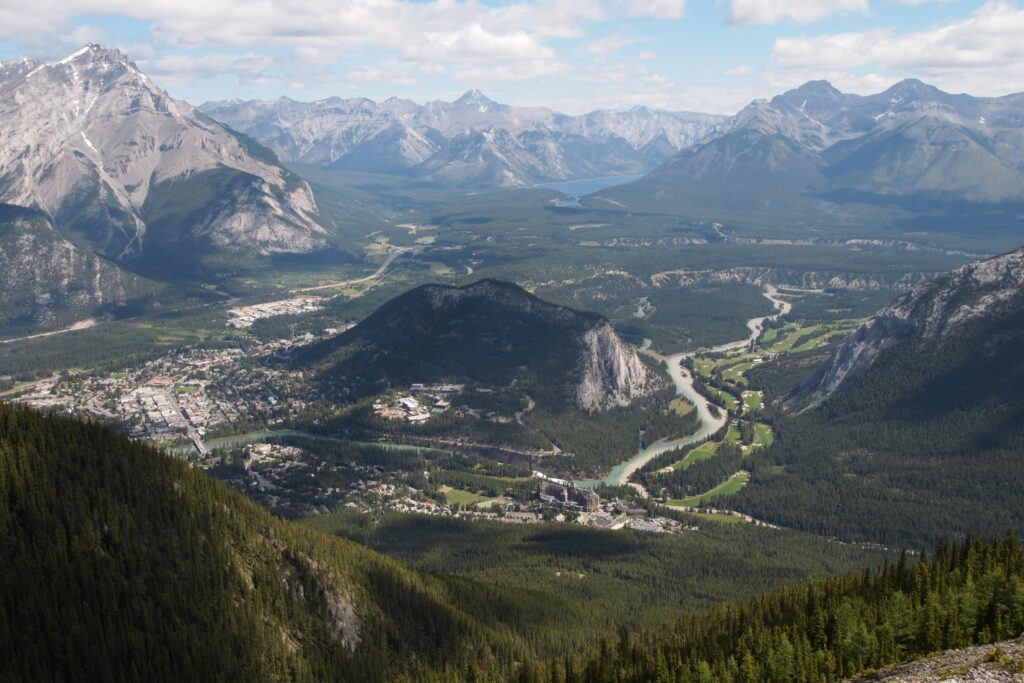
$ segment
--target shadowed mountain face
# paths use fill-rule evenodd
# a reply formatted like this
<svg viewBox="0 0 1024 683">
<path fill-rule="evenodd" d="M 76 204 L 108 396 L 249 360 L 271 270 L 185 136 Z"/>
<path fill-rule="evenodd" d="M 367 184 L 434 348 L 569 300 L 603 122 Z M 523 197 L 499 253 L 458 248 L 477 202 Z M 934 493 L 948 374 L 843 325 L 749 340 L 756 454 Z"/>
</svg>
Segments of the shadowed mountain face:
<svg viewBox="0 0 1024 683">
<path fill-rule="evenodd" d="M 99 312 L 115 310 L 156 292 L 157 285 L 124 270 L 112 262 L 73 244 L 58 233 L 46 215 L 35 210 L 0 203 L 0 327 L 27 334 L 37 329 L 67 325 Z"/>
<path fill-rule="evenodd" d="M 460 288 L 435 285 L 421 286 L 388 302 L 351 330 L 302 352 L 294 361 L 302 367 L 313 367 L 324 383 L 360 387 L 362 392 L 426 382 L 476 382 L 500 389 L 518 382 L 541 403 L 569 405 L 588 410 L 624 405 L 649 391 L 655 383 L 633 348 L 623 343 L 604 318 L 547 303 L 511 283 L 485 280 Z"/>
<path fill-rule="evenodd" d="M 934 373 L 960 374 L 963 389 L 969 391 L 973 383 L 983 383 L 993 389 L 1005 383 L 1007 376 L 1021 365 L 1013 359 L 1024 335 L 1024 248 L 991 259 L 966 265 L 943 277 L 921 284 L 880 311 L 855 331 L 833 354 L 829 361 L 805 381 L 790 398 L 791 404 L 819 405 L 856 383 L 861 375 L 872 373 L 874 367 L 887 356 L 910 351 L 927 352 Z M 967 360 L 971 362 L 993 362 L 995 375 L 959 372 L 951 361 L 964 349 L 964 339 L 975 339 L 979 345 Z M 933 398 L 956 403 L 962 401 L 963 393 L 953 396 Z"/>
<path fill-rule="evenodd" d="M 454 102 L 432 102 L 422 105 L 394 97 L 379 103 L 362 98 L 347 99 L 335 98 L 306 103 L 283 98 L 270 102 L 236 100 L 206 103 L 199 108 L 218 121 L 251 136 L 274 150 L 282 159 L 349 170 L 411 175 L 438 181 L 483 186 L 516 187 L 546 181 L 643 173 L 708 134 L 725 117 L 685 112 L 669 112 L 637 107 L 624 112 L 596 111 L 580 116 L 569 116 L 541 108 L 518 108 L 494 102 L 478 90 L 470 90 Z"/>
<path fill-rule="evenodd" d="M 1003 203 L 1024 201 L 1024 93 L 989 99 L 949 94 L 916 80 L 906 80 L 877 95 L 861 96 L 842 93 L 823 81 L 814 81 L 769 100 L 756 100 L 718 128 L 715 134 L 682 152 L 637 183 L 607 190 L 602 195 L 621 201 L 652 199 L 661 205 L 694 201 L 703 206 L 732 206 L 765 207 L 799 203 L 809 197 L 887 203 L 938 198 L 945 202 Z"/>
</svg>

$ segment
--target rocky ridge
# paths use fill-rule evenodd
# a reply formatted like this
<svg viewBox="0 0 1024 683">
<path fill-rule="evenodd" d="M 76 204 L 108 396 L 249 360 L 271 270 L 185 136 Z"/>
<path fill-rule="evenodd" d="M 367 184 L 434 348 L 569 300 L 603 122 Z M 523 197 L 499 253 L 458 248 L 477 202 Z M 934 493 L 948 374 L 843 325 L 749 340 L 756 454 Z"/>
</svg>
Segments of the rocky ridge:
<svg viewBox="0 0 1024 683">
<path fill-rule="evenodd" d="M 1019 640 L 949 651 L 855 679 L 854 683 L 867 683 L 873 681 L 886 681 L 890 683 L 938 683 L 944 681 L 954 681 L 958 683 L 1018 683 L 1024 680 L 1024 641 Z"/>
<path fill-rule="evenodd" d="M 849 378 L 872 364 L 883 351 L 904 340 L 924 341 L 941 339 L 955 335 L 970 323 L 978 319 L 998 314 L 1003 307 L 1020 298 L 1024 292 L 1024 248 L 1000 256 L 962 266 L 948 274 L 918 285 L 878 312 L 856 330 L 835 350 L 830 359 L 800 386 L 788 402 L 792 407 L 802 403 L 814 407 L 838 392 Z"/>
<path fill-rule="evenodd" d="M 656 287 L 667 286 L 688 286 L 711 283 L 732 283 L 747 284 L 763 287 L 769 285 L 807 289 L 831 289 L 877 290 L 882 289 L 907 290 L 920 283 L 934 277 L 936 273 L 919 272 L 888 276 L 854 273 L 839 271 L 808 271 L 752 266 L 712 270 L 700 270 L 684 269 L 657 273 L 651 276 L 651 284 Z"/>
</svg>

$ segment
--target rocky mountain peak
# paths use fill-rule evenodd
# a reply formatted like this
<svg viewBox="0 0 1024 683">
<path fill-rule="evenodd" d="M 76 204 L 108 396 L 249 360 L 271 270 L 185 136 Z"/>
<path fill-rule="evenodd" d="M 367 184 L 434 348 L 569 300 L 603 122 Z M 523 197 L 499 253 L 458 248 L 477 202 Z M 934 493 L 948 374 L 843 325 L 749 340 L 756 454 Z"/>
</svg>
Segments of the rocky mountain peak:
<svg viewBox="0 0 1024 683">
<path fill-rule="evenodd" d="M 136 68 L 125 53 L 115 48 L 105 48 L 95 43 L 88 43 L 73 53 L 54 63 L 54 66 L 61 66 L 71 64 L 81 65 L 96 64 L 119 64 Z"/>
<path fill-rule="evenodd" d="M 891 103 L 906 103 L 914 101 L 933 101 L 942 98 L 946 93 L 931 85 L 925 83 L 915 78 L 908 78 L 898 82 L 882 93 L 882 96 L 888 98 Z"/>
<path fill-rule="evenodd" d="M 797 88 L 788 91 L 773 98 L 772 104 L 784 103 L 791 104 L 795 102 L 797 106 L 808 101 L 835 103 L 841 101 L 846 95 L 837 89 L 827 80 L 813 80 L 805 83 Z"/>
<path fill-rule="evenodd" d="M 474 88 L 467 91 L 453 103 L 468 108 L 475 109 L 481 113 L 485 113 L 490 111 L 498 104 L 489 98 L 479 89 Z"/>
</svg>

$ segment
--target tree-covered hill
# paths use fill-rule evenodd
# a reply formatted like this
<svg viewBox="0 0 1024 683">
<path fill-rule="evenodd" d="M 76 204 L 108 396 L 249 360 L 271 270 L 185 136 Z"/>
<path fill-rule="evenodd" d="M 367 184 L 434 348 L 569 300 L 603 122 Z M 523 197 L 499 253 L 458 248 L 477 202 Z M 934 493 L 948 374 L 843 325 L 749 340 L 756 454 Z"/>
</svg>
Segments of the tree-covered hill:
<svg viewBox="0 0 1024 683">
<path fill-rule="evenodd" d="M 628 404 L 631 399 L 646 393 L 654 382 L 632 348 L 624 344 L 602 316 L 548 303 L 509 282 L 485 279 L 463 287 L 424 285 L 393 298 L 349 331 L 303 350 L 294 359 L 295 366 L 314 369 L 328 386 L 342 386 L 357 394 L 421 382 L 474 382 L 502 389 L 514 384 L 529 392 L 540 406 L 559 408 L 571 405 L 586 409 Z"/>
<path fill-rule="evenodd" d="M 45 416 L 0 404 L 0 679 L 7 681 L 213 681 L 431 680 L 469 667 L 503 679 L 523 656 L 515 638 L 481 625 L 451 605 L 445 587 L 437 580 L 413 572 L 358 545 L 278 520 L 215 480 L 144 445 L 134 443 L 108 429 L 64 418 Z"/>
<path fill-rule="evenodd" d="M 623 633 L 619 643 L 540 656 L 501 614 L 486 615 L 481 600 L 499 610 L 514 604 L 515 596 L 482 583 L 412 571 L 357 544 L 280 520 L 185 464 L 100 426 L 0 405 L 0 681 L 122 681 L 239 680 L 252 681 L 610 681 L 829 681 L 908 660 L 937 650 L 1016 637 L 1024 630 L 1024 552 L 1011 535 L 989 544 L 970 539 L 954 547 L 942 546 L 929 560 L 889 562 L 881 570 L 816 581 L 694 615 L 681 614 L 675 628 Z"/>
</svg>

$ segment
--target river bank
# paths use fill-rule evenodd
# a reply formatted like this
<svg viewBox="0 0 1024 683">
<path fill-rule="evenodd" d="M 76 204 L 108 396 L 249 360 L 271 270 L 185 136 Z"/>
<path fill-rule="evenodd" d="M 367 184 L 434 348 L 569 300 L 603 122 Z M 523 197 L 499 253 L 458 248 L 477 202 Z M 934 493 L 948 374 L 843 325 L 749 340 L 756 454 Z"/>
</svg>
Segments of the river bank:
<svg viewBox="0 0 1024 683">
<path fill-rule="evenodd" d="M 694 433 L 682 437 L 659 440 L 639 450 L 637 454 L 613 467 L 605 477 L 599 479 L 575 480 L 575 485 L 586 488 L 604 484 L 614 486 L 626 485 L 631 475 L 660 454 L 700 443 L 725 427 L 728 418 L 725 412 L 716 409 L 717 417 L 711 410 L 711 402 L 696 389 L 693 376 L 683 364 L 684 360 L 697 354 L 724 353 L 749 348 L 763 332 L 765 324 L 788 314 L 792 308 L 792 304 L 780 298 L 776 287 L 768 285 L 762 295 L 770 301 L 775 309 L 773 314 L 752 318 L 747 321 L 747 327 L 750 332 L 746 338 L 712 347 L 695 351 L 664 356 L 653 350 L 651 340 L 646 338 L 637 350 L 665 365 L 678 396 L 682 397 L 694 405 L 702 426 Z"/>
</svg>

